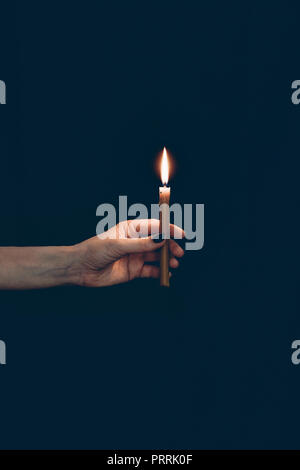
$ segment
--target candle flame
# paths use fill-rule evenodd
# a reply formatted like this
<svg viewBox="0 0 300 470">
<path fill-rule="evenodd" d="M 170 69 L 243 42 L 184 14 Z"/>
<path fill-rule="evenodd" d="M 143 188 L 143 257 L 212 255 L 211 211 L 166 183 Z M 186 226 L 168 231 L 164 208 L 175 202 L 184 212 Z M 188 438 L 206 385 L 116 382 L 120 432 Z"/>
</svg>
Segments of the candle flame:
<svg viewBox="0 0 300 470">
<path fill-rule="evenodd" d="M 161 164 L 161 180 L 164 185 L 165 185 L 168 183 L 169 177 L 169 166 L 167 152 L 165 147 L 164 146 L 163 152 Z"/>
</svg>

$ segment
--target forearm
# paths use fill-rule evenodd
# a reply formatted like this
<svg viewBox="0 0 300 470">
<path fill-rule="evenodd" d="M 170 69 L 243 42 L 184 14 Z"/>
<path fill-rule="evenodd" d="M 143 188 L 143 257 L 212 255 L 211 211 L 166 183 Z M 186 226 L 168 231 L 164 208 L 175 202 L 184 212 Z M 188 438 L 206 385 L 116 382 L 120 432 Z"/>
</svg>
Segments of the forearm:
<svg viewBox="0 0 300 470">
<path fill-rule="evenodd" d="M 52 287 L 62 285 L 77 284 L 78 278 L 78 271 L 76 265 L 76 247 L 0 247 L 0 289 L 34 289 Z"/>
</svg>

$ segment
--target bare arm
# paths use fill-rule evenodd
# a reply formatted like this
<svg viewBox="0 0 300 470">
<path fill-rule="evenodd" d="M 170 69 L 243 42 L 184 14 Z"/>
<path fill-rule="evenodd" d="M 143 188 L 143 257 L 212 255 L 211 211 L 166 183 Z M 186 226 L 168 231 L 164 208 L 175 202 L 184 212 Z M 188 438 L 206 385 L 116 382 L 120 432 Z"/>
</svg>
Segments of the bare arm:
<svg viewBox="0 0 300 470">
<path fill-rule="evenodd" d="M 78 272 L 76 272 L 76 251 L 75 247 L 64 247 L 0 247 L 0 289 L 25 289 L 44 288 L 70 284 L 78 284 Z"/>
<path fill-rule="evenodd" d="M 122 283 L 140 277 L 144 278 L 149 277 L 155 278 L 159 277 L 159 268 L 155 264 L 159 259 L 159 249 L 163 245 L 163 241 L 155 242 L 148 234 L 153 228 L 158 230 L 159 221 L 150 218 L 150 220 L 126 221 L 111 229 L 118 235 L 115 239 L 107 237 L 108 231 L 104 234 L 103 238 L 95 237 L 73 246 L 31 247 L 0 247 L 0 289 L 32 289 L 45 288 L 66 285 L 78 285 L 90 287 L 99 287 Z M 183 255 L 183 250 L 174 240 L 170 240 L 170 267 L 175 268 L 179 265 L 177 258 Z M 183 237 L 183 231 L 178 227 L 171 225 L 171 234 Z M 130 236 L 131 228 L 136 228 L 137 223 L 140 227 L 140 236 L 136 237 Z"/>
</svg>

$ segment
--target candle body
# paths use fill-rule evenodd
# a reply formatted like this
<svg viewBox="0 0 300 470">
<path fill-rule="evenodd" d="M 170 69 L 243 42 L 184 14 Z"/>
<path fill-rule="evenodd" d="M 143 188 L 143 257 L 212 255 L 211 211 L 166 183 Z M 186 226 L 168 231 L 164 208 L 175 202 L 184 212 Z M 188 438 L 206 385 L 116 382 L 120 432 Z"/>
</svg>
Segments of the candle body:
<svg viewBox="0 0 300 470">
<path fill-rule="evenodd" d="M 165 186 L 159 188 L 159 194 L 160 216 L 160 228 L 161 234 L 163 238 L 167 239 L 164 245 L 161 249 L 160 258 L 160 285 L 162 286 L 169 287 L 169 247 L 170 227 L 170 213 L 169 209 L 170 193 L 170 188 Z"/>
</svg>

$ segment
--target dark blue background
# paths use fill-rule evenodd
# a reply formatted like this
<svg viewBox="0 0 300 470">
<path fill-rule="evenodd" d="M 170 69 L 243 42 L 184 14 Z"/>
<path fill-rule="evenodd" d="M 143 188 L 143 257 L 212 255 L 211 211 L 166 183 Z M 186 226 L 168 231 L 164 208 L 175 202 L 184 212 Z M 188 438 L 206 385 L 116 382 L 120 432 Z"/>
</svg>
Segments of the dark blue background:
<svg viewBox="0 0 300 470">
<path fill-rule="evenodd" d="M 145 280 L 105 289 L 60 288 L 42 291 L 0 293 L 0 338 L 7 342 L 7 366 L 0 368 L 0 448 L 197 448 L 298 448 L 300 370 L 291 363 L 291 342 L 300 337 L 298 280 L 299 276 L 299 109 L 291 103 L 291 82 L 300 78 L 298 2 L 220 1 L 203 2 L 139 1 L 90 2 L 1 2 L 0 78 L 7 82 L 7 105 L 0 108 L 1 201 L 1 245 L 72 244 L 95 234 L 96 208 L 101 202 L 116 202 L 119 194 L 127 194 L 130 202 L 156 203 L 159 182 L 153 168 L 153 158 L 166 144 L 179 164 L 172 181 L 172 202 L 205 204 L 205 246 L 200 252 L 188 252 L 167 293 L 159 288 L 156 281 Z"/>
</svg>

